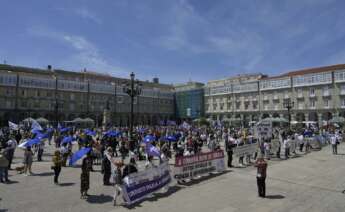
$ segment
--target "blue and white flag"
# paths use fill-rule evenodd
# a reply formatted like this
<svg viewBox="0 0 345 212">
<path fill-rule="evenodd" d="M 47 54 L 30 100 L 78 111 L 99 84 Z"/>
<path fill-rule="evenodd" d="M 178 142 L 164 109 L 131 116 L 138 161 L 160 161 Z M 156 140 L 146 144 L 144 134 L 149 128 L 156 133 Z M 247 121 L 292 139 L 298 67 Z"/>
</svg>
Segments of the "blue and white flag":
<svg viewBox="0 0 345 212">
<path fill-rule="evenodd" d="M 152 142 L 156 140 L 155 136 L 150 135 L 146 135 L 143 140 L 142 142 L 144 143 L 148 143 Z"/>
<path fill-rule="evenodd" d="M 43 129 L 40 125 L 36 120 L 33 120 L 32 123 L 31 127 L 33 131 L 34 130 L 42 131 Z"/>
<path fill-rule="evenodd" d="M 159 149 L 151 144 L 152 143 L 146 143 L 146 152 L 149 156 L 153 156 L 160 157 L 161 154 L 160 153 Z"/>
<path fill-rule="evenodd" d="M 74 153 L 71 157 L 69 161 L 69 165 L 72 166 L 80 159 L 90 151 L 91 151 L 91 148 L 89 147 L 84 147 L 82 148 L 78 151 Z"/>
<path fill-rule="evenodd" d="M 28 147 L 31 147 L 33 145 L 38 144 L 42 141 L 40 139 L 36 138 L 32 139 L 29 139 L 17 146 L 20 148 L 23 148 L 24 149 Z"/>
<path fill-rule="evenodd" d="M 19 130 L 19 126 L 16 124 L 12 122 L 8 121 L 9 128 L 12 130 Z"/>
</svg>

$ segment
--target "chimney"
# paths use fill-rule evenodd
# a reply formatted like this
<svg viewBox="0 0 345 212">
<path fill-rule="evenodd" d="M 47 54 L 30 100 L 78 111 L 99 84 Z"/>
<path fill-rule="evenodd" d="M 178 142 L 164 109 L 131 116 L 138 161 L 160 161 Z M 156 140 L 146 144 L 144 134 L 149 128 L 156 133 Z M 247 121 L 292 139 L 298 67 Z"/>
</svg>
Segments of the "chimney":
<svg viewBox="0 0 345 212">
<path fill-rule="evenodd" d="M 155 77 L 154 79 L 153 77 L 153 83 L 154 83 L 158 84 L 159 82 L 159 78 Z"/>
</svg>

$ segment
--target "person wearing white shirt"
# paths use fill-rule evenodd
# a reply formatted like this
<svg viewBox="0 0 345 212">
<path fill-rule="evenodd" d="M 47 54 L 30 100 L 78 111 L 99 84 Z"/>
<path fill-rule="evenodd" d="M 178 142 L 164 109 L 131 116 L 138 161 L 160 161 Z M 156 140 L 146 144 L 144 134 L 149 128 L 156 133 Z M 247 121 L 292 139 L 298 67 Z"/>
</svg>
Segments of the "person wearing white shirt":
<svg viewBox="0 0 345 212">
<path fill-rule="evenodd" d="M 284 139 L 283 143 L 285 151 L 285 159 L 288 159 L 289 157 L 290 143 L 290 138 L 289 137 L 285 139 Z"/>
<path fill-rule="evenodd" d="M 330 137 L 330 141 L 332 146 L 332 150 L 333 154 L 335 154 L 336 156 L 337 152 L 337 148 L 338 140 L 336 136 L 337 135 L 333 135 Z"/>
</svg>

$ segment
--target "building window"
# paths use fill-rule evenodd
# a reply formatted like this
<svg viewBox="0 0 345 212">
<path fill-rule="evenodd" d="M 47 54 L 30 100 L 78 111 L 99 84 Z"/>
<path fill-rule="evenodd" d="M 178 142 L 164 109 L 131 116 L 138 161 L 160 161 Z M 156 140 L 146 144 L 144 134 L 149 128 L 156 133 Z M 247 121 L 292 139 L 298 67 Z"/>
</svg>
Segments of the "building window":
<svg viewBox="0 0 345 212">
<path fill-rule="evenodd" d="M 117 102 L 121 104 L 122 102 L 123 104 L 124 100 L 123 96 L 117 96 Z"/>
<path fill-rule="evenodd" d="M 217 104 L 213 104 L 213 110 L 217 110 Z"/>
<path fill-rule="evenodd" d="M 343 94 L 345 94 L 345 85 L 341 85 L 341 89 L 340 93 Z"/>
<path fill-rule="evenodd" d="M 310 96 L 315 96 L 315 88 L 310 88 L 309 92 Z"/>
<path fill-rule="evenodd" d="M 73 103 L 69 105 L 71 107 L 69 109 L 72 111 L 76 110 L 75 109 L 75 104 Z"/>
<path fill-rule="evenodd" d="M 326 99 L 324 101 L 324 106 L 325 108 L 329 108 L 329 101 L 330 100 Z"/>
<path fill-rule="evenodd" d="M 40 97 L 40 91 L 38 89 L 36 92 L 36 97 Z"/>
<path fill-rule="evenodd" d="M 343 107 L 345 107 L 345 97 L 343 100 L 342 98 L 341 105 Z"/>
<path fill-rule="evenodd" d="M 309 104 L 310 108 L 315 108 L 315 100 L 310 100 Z"/>
<path fill-rule="evenodd" d="M 249 103 L 245 103 L 245 110 L 248 110 L 249 108 Z"/>
<path fill-rule="evenodd" d="M 73 100 L 71 101 L 75 100 L 75 95 L 76 94 L 72 93 L 70 95 L 70 100 Z M 74 109 L 73 108 L 73 110 L 74 110 Z"/>
<path fill-rule="evenodd" d="M 241 105 L 241 102 L 237 102 L 236 105 L 236 109 L 239 110 Z"/>
</svg>

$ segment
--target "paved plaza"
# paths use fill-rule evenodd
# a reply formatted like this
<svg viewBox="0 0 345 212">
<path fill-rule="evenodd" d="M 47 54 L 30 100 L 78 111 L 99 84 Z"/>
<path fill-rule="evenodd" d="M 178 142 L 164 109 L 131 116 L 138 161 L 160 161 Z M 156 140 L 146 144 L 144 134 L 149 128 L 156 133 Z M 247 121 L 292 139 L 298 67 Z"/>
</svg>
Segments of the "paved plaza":
<svg viewBox="0 0 345 212">
<path fill-rule="evenodd" d="M 267 183 L 267 198 L 263 199 L 257 196 L 256 183 L 256 171 L 254 167 L 228 169 L 225 173 L 218 175 L 213 175 L 182 185 L 172 183 L 167 193 L 159 193 L 128 208 L 120 206 L 114 207 L 112 203 L 113 186 L 102 186 L 102 176 L 100 172 L 100 166 L 95 166 L 96 172 L 91 173 L 90 197 L 86 200 L 80 199 L 80 168 L 63 168 L 60 178 L 60 185 L 53 185 L 53 174 L 50 168 L 52 147 L 48 147 L 48 153 L 44 155 L 45 162 L 34 162 L 33 167 L 34 176 L 27 176 L 16 174 L 15 171 L 10 171 L 10 179 L 14 182 L 10 184 L 0 184 L 0 211 L 50 212 L 59 211 L 84 211 L 148 211 L 152 212 L 159 211 L 215 211 L 219 212 L 246 211 L 280 212 L 285 211 L 308 211 L 315 212 L 319 211 L 336 212 L 345 212 L 345 194 L 341 192 L 345 189 L 345 168 L 344 164 L 345 158 L 345 145 L 341 144 L 339 148 L 339 155 L 332 155 L 329 145 L 325 147 L 320 151 L 314 151 L 309 154 L 299 153 L 297 157 L 287 160 L 272 159 L 269 163 Z M 17 149 L 14 167 L 20 165 L 23 150 Z"/>
</svg>

